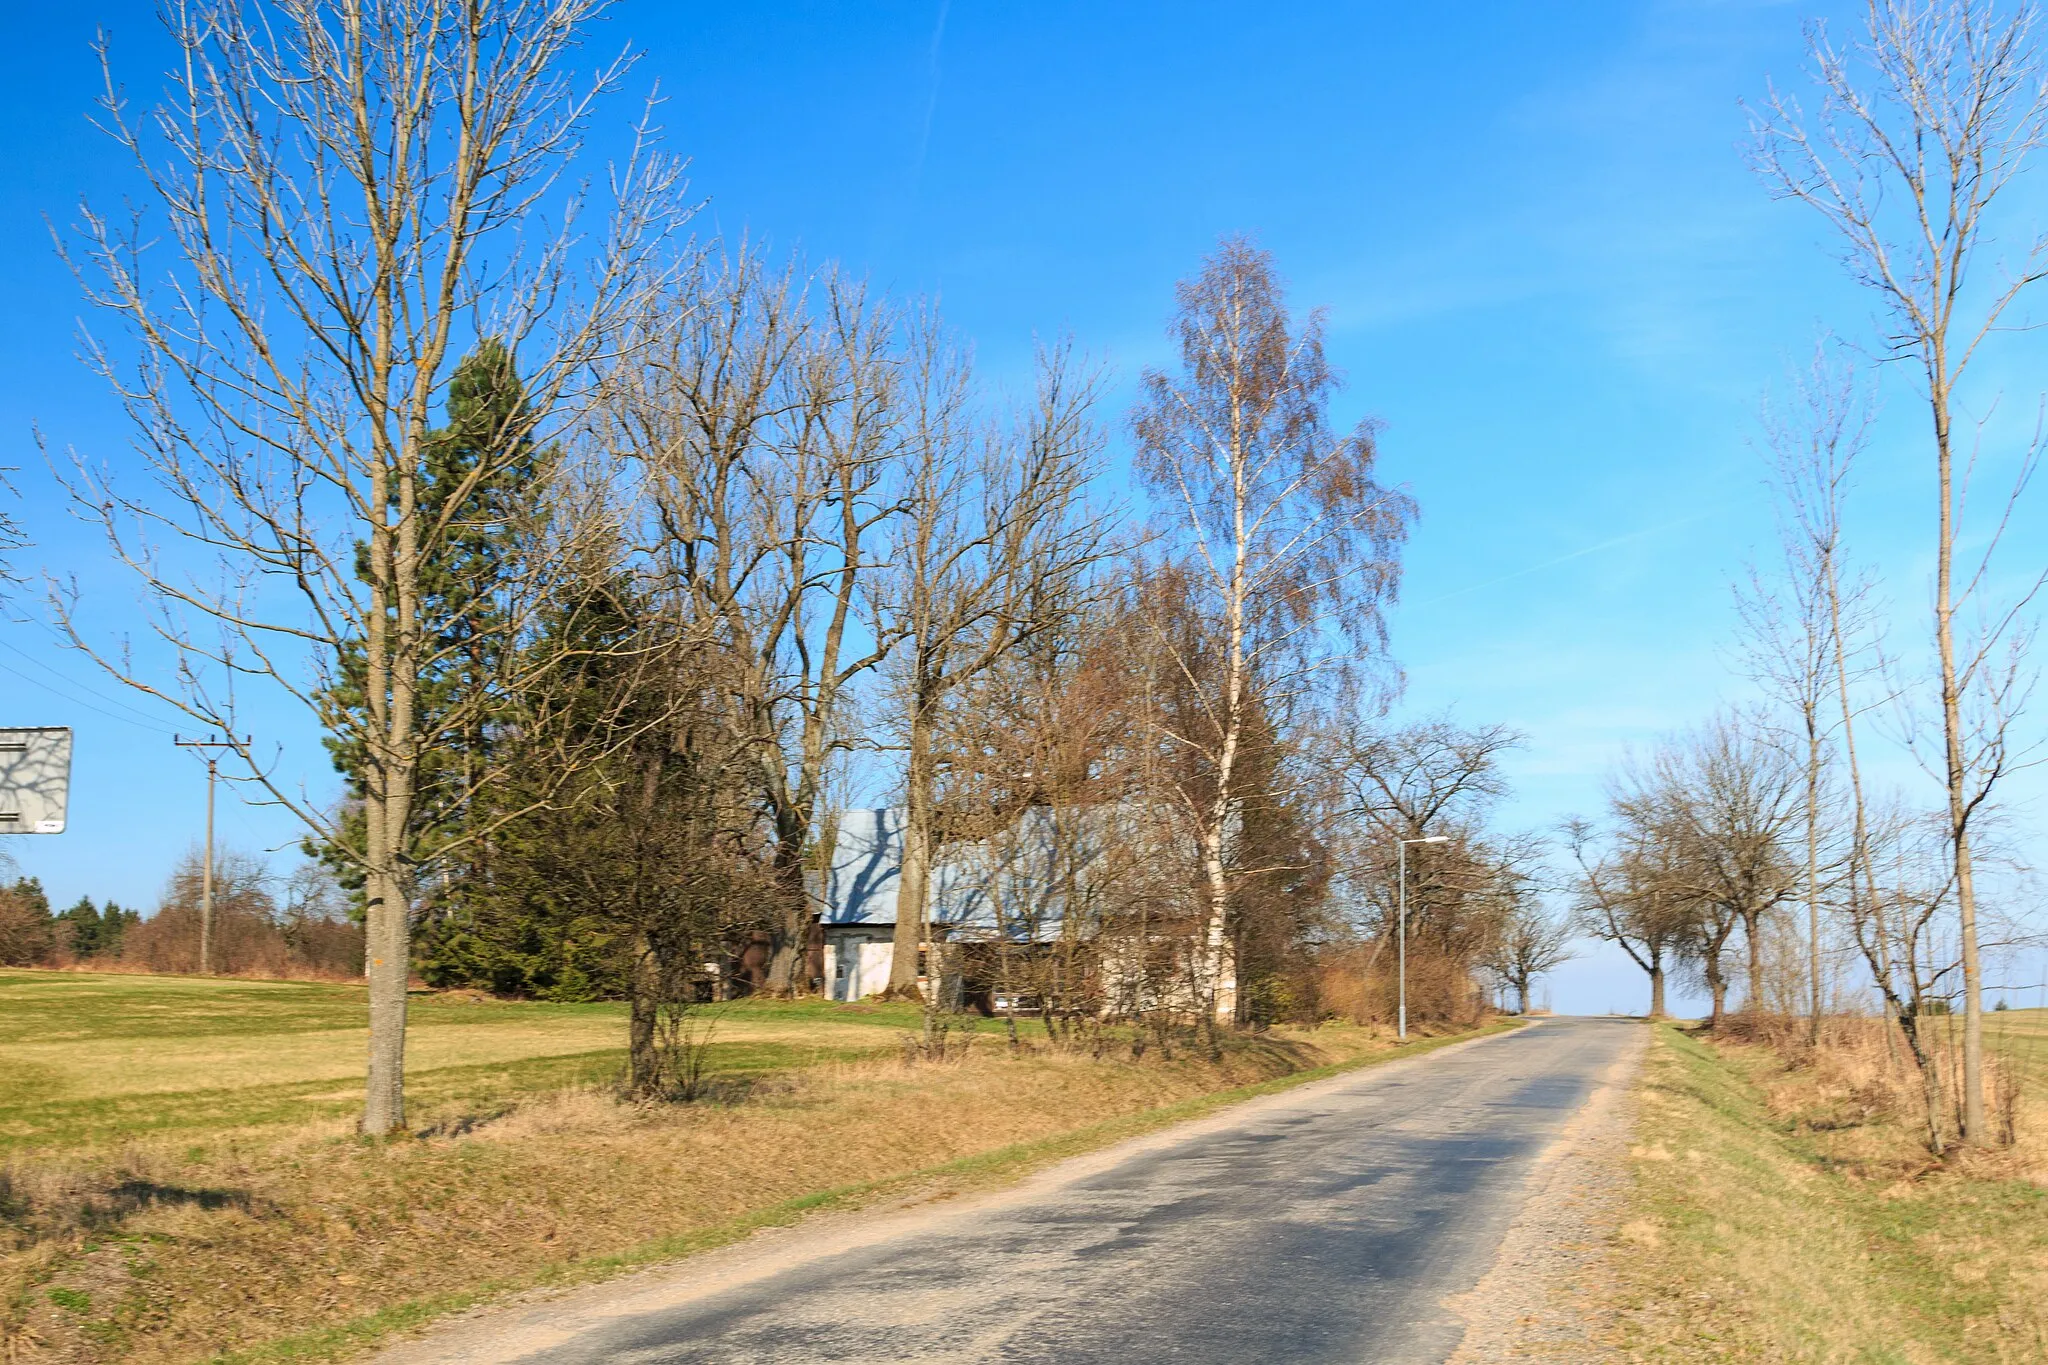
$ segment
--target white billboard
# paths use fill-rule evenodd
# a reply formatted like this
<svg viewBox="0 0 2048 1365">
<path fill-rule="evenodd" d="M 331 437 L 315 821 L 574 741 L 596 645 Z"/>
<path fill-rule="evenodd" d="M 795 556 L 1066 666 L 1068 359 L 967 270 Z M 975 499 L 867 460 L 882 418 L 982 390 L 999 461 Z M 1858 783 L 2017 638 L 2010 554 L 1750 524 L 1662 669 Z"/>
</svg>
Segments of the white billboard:
<svg viewBox="0 0 2048 1365">
<path fill-rule="evenodd" d="M 72 748 L 72 731 L 67 727 L 0 727 L 0 834 L 60 834 L 65 830 Z"/>
</svg>

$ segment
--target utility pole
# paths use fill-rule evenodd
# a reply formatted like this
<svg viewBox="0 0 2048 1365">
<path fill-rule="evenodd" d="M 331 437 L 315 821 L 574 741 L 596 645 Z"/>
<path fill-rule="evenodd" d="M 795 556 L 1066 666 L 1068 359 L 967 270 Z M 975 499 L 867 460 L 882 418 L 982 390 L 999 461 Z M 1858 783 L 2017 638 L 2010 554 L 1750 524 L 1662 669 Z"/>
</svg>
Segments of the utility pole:
<svg viewBox="0 0 2048 1365">
<path fill-rule="evenodd" d="M 174 745 L 205 751 L 208 775 L 206 827 L 200 921 L 199 973 L 206 976 L 212 974 L 212 940 L 213 932 L 215 789 L 217 778 L 217 759 L 211 751 L 216 749 L 246 747 L 247 739 L 239 746 L 230 738 L 226 740 L 217 739 L 210 735 L 205 739 L 188 741 L 174 735 Z"/>
</svg>

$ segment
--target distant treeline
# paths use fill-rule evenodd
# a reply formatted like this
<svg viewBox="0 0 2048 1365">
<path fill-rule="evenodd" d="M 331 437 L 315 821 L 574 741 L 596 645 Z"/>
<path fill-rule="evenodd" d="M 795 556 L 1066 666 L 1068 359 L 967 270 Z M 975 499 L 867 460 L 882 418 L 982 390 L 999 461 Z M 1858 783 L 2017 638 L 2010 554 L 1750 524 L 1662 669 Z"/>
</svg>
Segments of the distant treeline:
<svg viewBox="0 0 2048 1365">
<path fill-rule="evenodd" d="M 189 974 L 198 972 L 202 867 L 200 857 L 190 856 L 176 868 L 158 910 L 147 917 L 110 900 L 99 907 L 87 896 L 63 911 L 55 910 L 38 878 L 23 877 L 0 889 L 0 966 L 81 967 Z M 315 869 L 302 869 L 278 887 L 258 860 L 231 853 L 220 860 L 215 872 L 213 958 L 216 975 L 359 978 L 364 959 L 363 928 L 347 916 L 329 881 Z"/>
</svg>

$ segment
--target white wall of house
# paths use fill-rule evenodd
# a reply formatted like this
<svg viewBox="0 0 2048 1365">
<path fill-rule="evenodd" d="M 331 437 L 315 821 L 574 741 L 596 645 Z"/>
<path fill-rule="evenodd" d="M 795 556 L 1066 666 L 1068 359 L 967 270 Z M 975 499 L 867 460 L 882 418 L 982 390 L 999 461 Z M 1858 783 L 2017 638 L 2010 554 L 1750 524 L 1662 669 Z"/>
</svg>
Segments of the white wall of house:
<svg viewBox="0 0 2048 1365">
<path fill-rule="evenodd" d="M 1185 948 L 1177 954 L 1176 966 L 1166 980 L 1148 979 L 1137 942 L 1122 937 L 1102 941 L 1099 959 L 1107 1013 L 1164 1010 L 1184 1014 L 1200 1014 L 1200 1006 Z M 1228 1023 L 1234 1016 L 1237 994 L 1234 955 L 1226 941 L 1218 963 L 1221 976 L 1215 992 L 1214 1008 L 1216 1020 Z"/>
<path fill-rule="evenodd" d="M 849 932 L 841 931 L 830 934 L 826 946 L 825 972 L 829 998 L 837 1001 L 852 1002 L 884 992 L 888 986 L 893 950 L 890 926 Z"/>
</svg>

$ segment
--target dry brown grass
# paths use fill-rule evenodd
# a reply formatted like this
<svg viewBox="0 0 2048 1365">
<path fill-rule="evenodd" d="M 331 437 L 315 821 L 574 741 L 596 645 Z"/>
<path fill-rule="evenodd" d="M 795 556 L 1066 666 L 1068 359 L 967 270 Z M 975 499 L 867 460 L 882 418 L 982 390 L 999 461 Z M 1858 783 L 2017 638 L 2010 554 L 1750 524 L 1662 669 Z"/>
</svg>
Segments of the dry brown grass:
<svg viewBox="0 0 2048 1365">
<path fill-rule="evenodd" d="M 1875 1021 L 1834 1020 L 1818 1051 L 1758 1020 L 1734 1026 L 1712 1041 L 1664 1027 L 1645 1071 L 1634 1160 L 1633 1216 L 1619 1232 L 1614 1263 L 1618 1349 L 1628 1358 L 1644 1360 L 1994 1362 L 2048 1360 L 2048 1190 L 2040 1181 L 2045 1113 L 2021 1112 L 2019 1144 L 1936 1160 L 1923 1139 L 1918 1083 Z"/>
<path fill-rule="evenodd" d="M 411 1301 L 547 1280 L 582 1261 L 660 1244 L 820 1190 L 857 1185 L 1142 1112 L 1229 1087 L 1387 1048 L 1364 1030 L 1328 1028 L 1311 1035 L 1272 1035 L 1231 1047 L 1221 1060 L 1098 1060 L 1041 1050 L 1012 1057 L 992 1038 L 958 1061 L 909 1067 L 897 1060 L 854 1061 L 773 1076 L 716 1105 L 635 1108 L 588 1088 L 505 1105 L 432 1114 L 420 1137 L 378 1144 L 353 1138 L 340 1121 L 245 1132 L 202 1144 L 135 1141 L 116 1153 L 16 1158 L 0 1179 L 13 1244 L 0 1259 L 1 1337 L 10 1360 L 175 1362 L 360 1319 Z"/>
<path fill-rule="evenodd" d="M 1900 1031 L 1876 1018 L 1845 1016 L 1824 1019 L 1818 1046 L 1810 1040 L 1807 1022 L 1793 1016 L 1731 1015 L 1713 1040 L 1719 1047 L 1748 1049 L 1767 1068 L 1766 1102 L 1772 1114 L 1801 1135 L 1822 1135 L 1829 1159 L 1850 1174 L 1921 1174 L 1942 1163 L 1965 1162 L 1981 1174 L 2016 1173 L 2048 1159 L 2048 1132 L 2028 1115 L 2048 1093 L 2048 1069 L 2041 1069 L 2026 1012 L 1987 1015 L 1986 1087 L 1995 1134 L 1991 1149 L 1962 1150 L 1957 1137 L 1961 1124 L 1960 1020 L 1936 1016 L 1923 1021 L 1923 1045 L 1932 1056 L 1935 1081 L 1931 1096 Z M 1929 1123 L 1930 1103 L 1937 1121 Z"/>
</svg>

